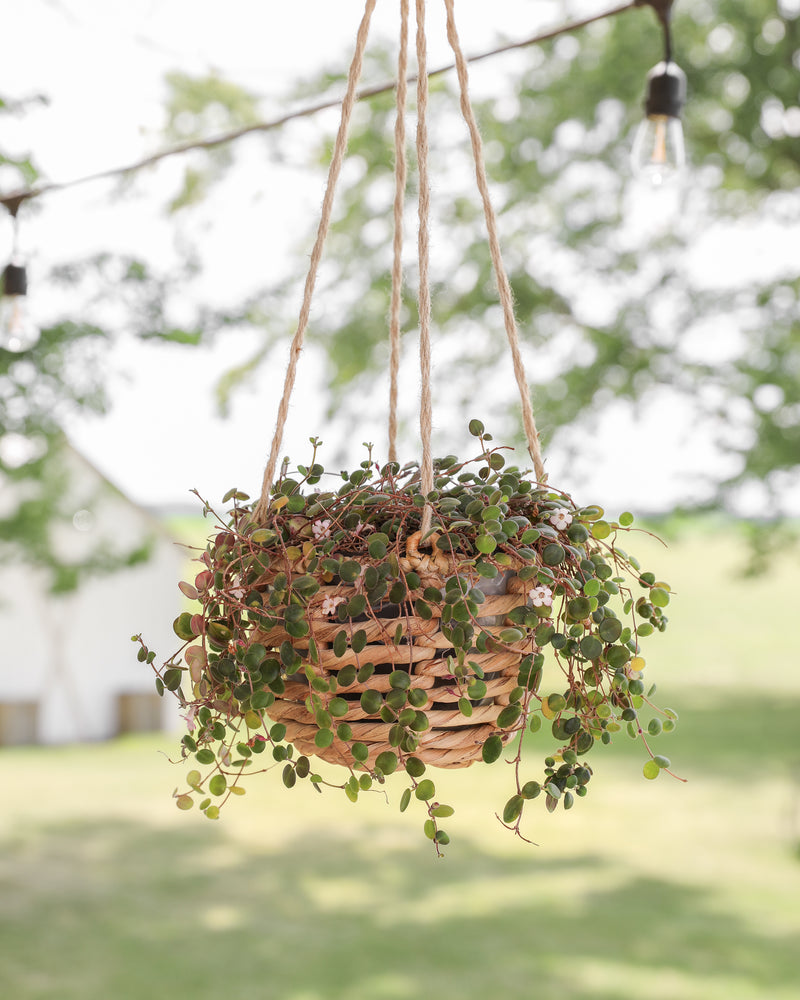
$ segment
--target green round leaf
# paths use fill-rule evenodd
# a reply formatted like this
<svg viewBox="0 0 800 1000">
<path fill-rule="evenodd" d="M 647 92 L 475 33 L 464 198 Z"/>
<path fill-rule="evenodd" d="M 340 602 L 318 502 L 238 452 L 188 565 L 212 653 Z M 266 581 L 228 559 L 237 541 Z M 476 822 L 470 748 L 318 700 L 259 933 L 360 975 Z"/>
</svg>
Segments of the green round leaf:
<svg viewBox="0 0 800 1000">
<path fill-rule="evenodd" d="M 381 770 L 383 774 L 388 775 L 396 771 L 398 764 L 398 758 L 392 751 L 384 751 L 377 756 L 375 764 L 377 768 Z"/>
<path fill-rule="evenodd" d="M 653 759 L 646 761 L 643 767 L 643 773 L 645 778 L 652 780 L 658 777 L 661 770 L 656 762 Z"/>
<path fill-rule="evenodd" d="M 335 697 L 328 703 L 328 710 L 329 714 L 337 719 L 346 715 L 350 706 L 348 702 L 343 698 Z"/>
<path fill-rule="evenodd" d="M 539 782 L 535 781 L 529 781 L 524 784 L 521 790 L 521 794 L 524 799 L 535 799 L 541 792 L 541 786 Z"/>
<path fill-rule="evenodd" d="M 603 646 L 602 642 L 592 635 L 586 635 L 580 642 L 579 646 L 581 653 L 586 659 L 593 660 L 599 658 L 603 651 Z"/>
<path fill-rule="evenodd" d="M 622 632 L 622 624 L 617 618 L 605 617 L 600 624 L 598 628 L 598 633 L 601 639 L 607 643 L 613 643 L 618 640 Z"/>
<path fill-rule="evenodd" d="M 184 612 L 177 617 L 173 623 L 173 630 L 178 637 L 184 640 L 190 640 L 196 637 L 191 628 L 191 624 L 192 615 L 188 612 Z"/>
<path fill-rule="evenodd" d="M 412 777 L 421 777 L 425 772 L 426 766 L 422 760 L 414 756 L 410 756 L 406 759 L 405 766 L 406 772 Z"/>
<path fill-rule="evenodd" d="M 385 543 L 381 539 L 373 538 L 368 545 L 368 550 L 371 557 L 375 559 L 383 559 L 387 553 L 387 548 Z"/>
<path fill-rule="evenodd" d="M 223 795 L 227 787 L 227 780 L 224 774 L 214 774 L 209 781 L 208 789 L 211 794 L 217 796 Z"/>
<path fill-rule="evenodd" d="M 423 779 L 417 786 L 414 793 L 416 798 L 423 801 L 427 801 L 433 798 L 435 794 L 435 784 L 429 779 Z"/>
<path fill-rule="evenodd" d="M 570 616 L 575 619 L 580 620 L 586 619 L 592 613 L 592 604 L 589 598 L 580 596 L 569 601 L 567 607 Z"/>
<path fill-rule="evenodd" d="M 379 692 L 371 689 L 362 693 L 360 700 L 361 707 L 366 715 L 374 715 L 378 713 L 383 703 L 383 700 Z"/>
<path fill-rule="evenodd" d="M 649 597 L 652 604 L 658 607 L 666 607 L 670 601 L 670 595 L 668 591 L 659 587 L 653 587 L 650 591 Z"/>
<path fill-rule="evenodd" d="M 520 816 L 522 812 L 525 800 L 521 794 L 516 794 L 509 799 L 506 804 L 503 811 L 503 822 L 510 824 L 515 822 Z"/>
<path fill-rule="evenodd" d="M 351 686 L 354 682 L 356 678 L 356 667 L 352 664 L 341 668 L 338 673 L 337 678 L 338 686 L 341 688 L 345 688 Z"/>
<path fill-rule="evenodd" d="M 506 729 L 514 725 L 520 717 L 522 710 L 521 704 L 510 704 L 502 709 L 497 719 L 497 726 L 501 729 Z"/>
<path fill-rule="evenodd" d="M 334 740 L 334 735 L 331 729 L 321 729 L 316 732 L 314 740 L 317 747 L 323 749 L 330 747 Z"/>
<path fill-rule="evenodd" d="M 497 734 L 492 734 L 485 741 L 482 748 L 482 758 L 485 763 L 493 763 L 500 757 L 503 751 L 503 743 L 501 737 Z"/>
<path fill-rule="evenodd" d="M 262 690 L 254 692 L 250 697 L 250 706 L 254 711 L 258 711 L 268 707 L 271 703 L 271 697 L 269 692 Z"/>
<path fill-rule="evenodd" d="M 566 553 L 563 547 L 557 543 L 550 543 L 543 548 L 542 553 L 542 559 L 545 564 L 549 566 L 553 566 L 558 565 L 563 562 L 566 557 Z"/>
<path fill-rule="evenodd" d="M 359 576 L 361 572 L 361 565 L 354 560 L 347 560 L 339 566 L 339 576 L 344 582 L 351 583 L 355 581 Z"/>
<path fill-rule="evenodd" d="M 497 546 L 497 542 L 491 535 L 481 534 L 476 537 L 475 542 L 475 546 L 478 551 L 479 552 L 486 555 L 493 553 Z"/>
</svg>

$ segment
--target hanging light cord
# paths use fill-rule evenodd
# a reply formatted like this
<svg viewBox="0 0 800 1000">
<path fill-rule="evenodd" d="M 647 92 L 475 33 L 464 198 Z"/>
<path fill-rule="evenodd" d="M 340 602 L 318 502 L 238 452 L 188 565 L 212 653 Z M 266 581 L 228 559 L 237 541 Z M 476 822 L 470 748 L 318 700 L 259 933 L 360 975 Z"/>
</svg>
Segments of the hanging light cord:
<svg viewBox="0 0 800 1000">
<path fill-rule="evenodd" d="M 44 183 L 36 187 L 17 190 L 0 196 L 0 204 L 10 210 L 18 208 L 24 202 L 50 193 L 97 181 L 128 175 L 157 164 L 163 160 L 197 150 L 210 149 L 233 142 L 249 134 L 274 130 L 293 120 L 311 116 L 321 111 L 340 106 L 342 99 L 330 99 L 297 110 L 274 119 L 256 122 L 203 139 L 193 140 L 156 152 L 124 166 L 102 170 L 70 181 Z M 467 61 L 473 63 L 550 40 L 641 6 L 652 6 L 659 0 L 630 0 L 630 1 L 585 18 L 558 26 L 517 42 L 511 42 L 469 57 Z M 395 80 L 359 90 L 355 100 L 362 100 L 390 92 L 398 85 Z M 455 67 L 450 63 L 429 71 L 429 78 L 445 74 Z M 414 82 L 416 77 L 410 77 L 407 82 Z"/>
<path fill-rule="evenodd" d="M 641 7 L 648 6 L 652 8 L 662 27 L 664 35 L 664 62 L 667 67 L 672 60 L 671 17 L 674 0 L 634 0 L 633 6 Z"/>
</svg>

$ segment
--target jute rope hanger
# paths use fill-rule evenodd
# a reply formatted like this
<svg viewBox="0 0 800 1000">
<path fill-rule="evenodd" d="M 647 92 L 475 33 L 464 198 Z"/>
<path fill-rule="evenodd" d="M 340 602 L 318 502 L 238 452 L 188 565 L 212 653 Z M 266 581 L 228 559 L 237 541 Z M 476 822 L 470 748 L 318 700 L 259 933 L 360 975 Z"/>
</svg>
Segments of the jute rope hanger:
<svg viewBox="0 0 800 1000">
<path fill-rule="evenodd" d="M 416 139 L 418 166 L 418 250 L 419 272 L 418 305 L 420 334 L 419 345 L 421 385 L 420 390 L 420 428 L 422 447 L 420 470 L 420 490 L 425 496 L 434 489 L 433 462 L 431 443 L 432 429 L 431 357 L 430 331 L 431 311 L 429 264 L 430 185 L 428 170 L 428 146 L 427 113 L 429 85 L 427 67 L 427 50 L 425 30 L 425 12 L 426 0 L 416 0 L 417 31 L 416 35 L 417 69 L 417 130 Z M 429 532 L 432 519 L 432 508 L 427 504 L 423 509 L 420 528 L 423 539 Z"/>
<path fill-rule="evenodd" d="M 272 486 L 300 354 L 304 341 L 318 268 L 331 219 L 334 194 L 346 150 L 351 117 L 366 48 L 370 22 L 377 0 L 367 0 L 358 33 L 323 202 L 321 217 L 307 275 L 298 324 L 293 340 L 269 458 L 263 477 L 261 496 L 253 514 L 261 522 L 267 518 Z M 445 0 L 448 40 L 454 53 L 460 91 L 461 110 L 469 130 L 478 187 L 482 199 L 491 254 L 522 407 L 524 430 L 537 481 L 547 481 L 520 347 L 511 289 L 500 250 L 496 217 L 490 198 L 481 140 L 468 92 L 468 70 L 455 25 L 454 0 Z M 419 177 L 419 270 L 420 362 L 421 377 L 420 428 L 422 441 L 421 488 L 424 494 L 433 488 L 433 467 L 431 447 L 430 296 L 428 270 L 429 248 L 430 186 L 427 168 L 427 111 L 428 85 L 425 16 L 426 0 L 416 0 L 417 28 L 417 150 Z M 395 141 L 394 257 L 392 271 L 392 300 L 390 316 L 390 459 L 396 454 L 397 416 L 397 377 L 399 366 L 399 319 L 402 282 L 401 252 L 403 239 L 402 220 L 406 173 L 404 120 L 406 99 L 408 16 L 408 0 L 401 0 L 401 39 L 398 65 L 397 110 Z M 423 534 L 430 525 L 430 509 L 423 512 Z"/>
<path fill-rule="evenodd" d="M 396 105 L 395 144 L 395 194 L 393 210 L 393 257 L 390 317 L 390 401 L 388 434 L 389 440 L 388 457 L 391 462 L 397 461 L 397 441 L 398 425 L 397 416 L 400 355 L 400 317 L 402 293 L 403 214 L 407 174 L 405 121 L 407 97 L 409 13 L 409 0 L 401 0 L 401 24 Z"/>
<path fill-rule="evenodd" d="M 356 48 L 349 72 L 346 92 L 342 107 L 342 114 L 329 170 L 321 217 L 306 279 L 298 325 L 290 347 L 290 356 L 269 457 L 263 477 L 260 498 L 253 515 L 257 521 L 265 521 L 269 507 L 269 495 L 273 481 L 296 374 L 297 363 L 303 346 L 317 274 L 324 244 L 330 225 L 335 190 L 346 150 L 349 127 L 362 68 L 371 19 L 377 0 L 366 0 L 365 10 L 357 33 Z"/>
</svg>

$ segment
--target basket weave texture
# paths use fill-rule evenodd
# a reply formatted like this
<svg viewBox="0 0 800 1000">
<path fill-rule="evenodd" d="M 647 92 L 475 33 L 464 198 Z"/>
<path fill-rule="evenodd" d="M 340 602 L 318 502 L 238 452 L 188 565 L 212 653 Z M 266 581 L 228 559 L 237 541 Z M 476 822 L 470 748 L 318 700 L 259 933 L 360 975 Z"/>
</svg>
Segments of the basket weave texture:
<svg viewBox="0 0 800 1000">
<path fill-rule="evenodd" d="M 429 620 L 414 613 L 413 592 L 403 604 L 385 604 L 367 611 L 359 620 L 336 621 L 320 610 L 325 598 L 342 598 L 348 601 L 359 592 L 357 583 L 321 587 L 309 608 L 310 635 L 301 640 L 276 627 L 253 637 L 275 651 L 287 639 L 316 675 L 328 681 L 346 666 L 375 666 L 369 679 L 336 686 L 336 697 L 348 701 L 348 712 L 334 721 L 350 725 L 353 735 L 347 744 L 336 737 L 330 747 L 320 748 L 314 741 L 318 730 L 314 712 L 309 710 L 310 687 L 303 669 L 287 677 L 285 690 L 267 710 L 272 721 L 286 724 L 286 738 L 304 754 L 313 754 L 333 764 L 352 766 L 351 742 L 359 741 L 368 747 L 370 767 L 381 752 L 395 750 L 389 735 L 394 723 L 363 710 L 361 695 L 370 689 L 385 695 L 391 690 L 390 675 L 393 671 L 408 671 L 411 689 L 421 689 L 428 697 L 422 707 L 430 727 L 416 734 L 420 741 L 413 754 L 427 764 L 444 768 L 466 767 L 480 759 L 484 741 L 496 731 L 508 743 L 517 727 L 500 731 L 496 722 L 518 680 L 521 659 L 537 649 L 531 639 L 509 644 L 497 640 L 509 611 L 526 603 L 525 584 L 510 571 L 503 582 L 506 592 L 486 595 L 475 627 L 487 636 L 488 652 L 473 650 L 466 663 L 480 665 L 486 687 L 485 697 L 472 702 L 472 715 L 464 716 L 457 703 L 464 693 L 453 674 L 453 643 L 442 631 L 442 604 L 429 604 L 433 616 Z M 445 579 L 453 574 L 452 562 L 441 553 L 423 554 L 418 552 L 419 533 L 410 537 L 405 558 L 399 561 L 404 571 L 414 570 L 421 577 L 421 587 L 444 587 Z M 333 651 L 334 638 L 344 630 L 349 644 L 342 656 Z M 350 646 L 351 638 L 361 629 L 366 633 L 366 645 L 357 653 Z M 317 649 L 316 663 L 309 658 L 309 639 L 313 639 Z M 472 585 L 486 583 L 475 574 Z M 333 695 L 321 695 L 323 706 Z"/>
</svg>

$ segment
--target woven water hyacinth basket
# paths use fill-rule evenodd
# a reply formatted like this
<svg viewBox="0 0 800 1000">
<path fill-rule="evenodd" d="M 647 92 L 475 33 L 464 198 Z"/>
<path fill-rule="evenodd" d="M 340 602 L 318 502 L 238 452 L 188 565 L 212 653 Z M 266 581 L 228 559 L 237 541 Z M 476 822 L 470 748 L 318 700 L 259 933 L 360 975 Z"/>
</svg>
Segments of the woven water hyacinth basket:
<svg viewBox="0 0 800 1000">
<path fill-rule="evenodd" d="M 521 659 L 537 650 L 531 638 L 509 643 L 500 640 L 508 612 L 525 604 L 525 584 L 510 570 L 495 580 L 482 579 L 474 571 L 460 566 L 462 582 L 482 592 L 476 626 L 486 652 L 473 649 L 460 675 L 453 640 L 441 618 L 447 602 L 424 602 L 427 618 L 418 614 L 416 601 L 432 588 L 442 590 L 455 571 L 452 558 L 435 549 L 430 554 L 419 552 L 419 531 L 406 542 L 406 556 L 399 561 L 403 576 L 417 574 L 419 587 L 408 590 L 407 599 L 398 603 L 383 602 L 342 623 L 322 609 L 349 605 L 355 599 L 361 605 L 359 582 L 323 586 L 308 605 L 309 637 L 296 639 L 279 627 L 253 637 L 275 653 L 290 641 L 306 669 L 310 667 L 325 689 L 334 678 L 335 696 L 312 700 L 313 680 L 302 667 L 287 676 L 285 690 L 268 709 L 269 718 L 286 726 L 286 738 L 303 753 L 313 754 L 335 764 L 352 766 L 354 744 L 365 746 L 363 762 L 372 768 L 379 754 L 398 749 L 436 767 L 466 767 L 479 760 L 486 738 L 498 732 L 505 744 L 518 728 L 513 723 L 502 729 L 497 722 L 518 682 Z M 335 736 L 329 746 L 319 746 L 320 710 L 323 722 L 349 726 L 351 734 L 347 743 Z M 467 679 L 480 696 L 470 699 Z M 316 654 L 310 658 L 311 640 Z M 416 734 L 409 743 L 409 730 Z"/>
</svg>

